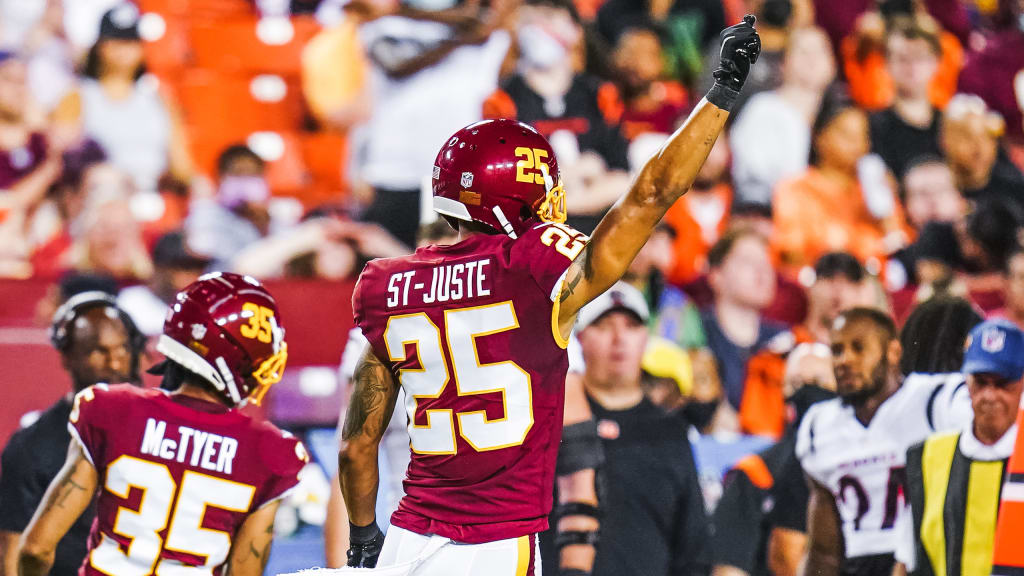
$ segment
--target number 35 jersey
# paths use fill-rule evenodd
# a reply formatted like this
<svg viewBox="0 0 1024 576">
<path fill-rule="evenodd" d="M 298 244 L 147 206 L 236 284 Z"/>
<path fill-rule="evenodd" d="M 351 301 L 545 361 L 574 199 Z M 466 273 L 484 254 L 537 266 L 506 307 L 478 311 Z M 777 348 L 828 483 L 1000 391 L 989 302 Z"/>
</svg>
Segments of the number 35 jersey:
<svg viewBox="0 0 1024 576">
<path fill-rule="evenodd" d="M 561 433 L 567 354 L 557 327 L 558 292 L 571 261 L 584 249 L 587 237 L 561 224 L 543 224 L 526 231 L 517 240 L 504 235 L 476 234 L 453 246 L 427 246 L 406 257 L 371 261 L 363 271 L 353 295 L 354 319 L 372 346 L 374 354 L 391 368 L 407 394 L 405 403 L 412 454 L 404 485 L 406 493 L 390 522 L 418 534 L 437 534 L 462 543 L 480 543 L 513 538 L 545 530 L 551 505 L 556 459 Z"/>
<path fill-rule="evenodd" d="M 77 394 L 69 423 L 73 439 L 79 442 L 99 474 L 97 514 L 89 540 L 89 552 L 79 575 L 86 576 L 117 575 L 121 576 L 222 574 L 236 533 L 249 514 L 284 495 L 298 483 L 298 475 L 308 459 L 302 443 L 272 425 L 218 404 L 127 385 L 108 386 L 100 384 Z"/>
<path fill-rule="evenodd" d="M 857 569 L 857 558 L 894 554 L 898 538 L 893 529 L 899 516 L 909 512 L 904 495 L 904 471 L 907 449 L 935 432 L 960 427 L 973 416 L 962 375 L 929 375 L 911 374 L 905 379 L 901 388 L 881 405 L 868 425 L 864 426 L 855 416 L 853 409 L 837 398 L 814 405 L 802 420 L 798 435 L 796 452 L 805 473 L 833 494 L 838 509 L 845 543 L 845 574 L 866 573 Z"/>
</svg>

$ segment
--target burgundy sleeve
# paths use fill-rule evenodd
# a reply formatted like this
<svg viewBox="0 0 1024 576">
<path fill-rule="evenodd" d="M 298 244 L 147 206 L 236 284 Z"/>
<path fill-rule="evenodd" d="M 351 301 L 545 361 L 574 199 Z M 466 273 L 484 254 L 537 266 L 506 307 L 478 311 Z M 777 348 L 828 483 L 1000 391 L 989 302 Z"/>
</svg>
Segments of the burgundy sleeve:
<svg viewBox="0 0 1024 576">
<path fill-rule="evenodd" d="M 557 295 L 556 290 L 560 287 L 561 281 L 572 262 L 582 251 L 589 239 L 586 235 L 562 224 L 548 224 L 537 226 L 527 231 L 513 243 L 510 255 L 511 268 L 523 270 L 531 277 L 540 289 L 554 301 Z"/>
<path fill-rule="evenodd" d="M 97 469 L 101 467 L 103 459 L 105 430 L 104 423 L 118 420 L 112 417 L 112 411 L 108 409 L 113 397 L 105 384 L 97 384 L 78 393 L 74 398 L 72 410 L 70 414 L 68 428 L 73 438 L 78 440 L 85 452 L 86 456 Z"/>
<path fill-rule="evenodd" d="M 267 481 L 260 491 L 253 510 L 261 508 L 269 503 L 284 497 L 298 485 L 300 473 L 310 459 L 302 442 L 290 434 L 274 430 L 263 453 L 265 462 L 270 473 Z"/>
</svg>

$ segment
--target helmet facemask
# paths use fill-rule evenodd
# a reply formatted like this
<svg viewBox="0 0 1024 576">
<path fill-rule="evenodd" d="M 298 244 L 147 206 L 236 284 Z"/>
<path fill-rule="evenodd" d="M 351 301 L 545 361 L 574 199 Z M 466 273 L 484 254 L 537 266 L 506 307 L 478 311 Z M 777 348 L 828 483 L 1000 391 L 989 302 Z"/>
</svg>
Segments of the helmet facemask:
<svg viewBox="0 0 1024 576">
<path fill-rule="evenodd" d="M 282 379 L 288 356 L 286 343 L 281 342 L 279 350 L 274 354 L 261 363 L 259 367 L 252 373 L 252 379 L 256 382 L 256 386 L 252 390 L 247 399 L 248 402 L 259 406 L 270 387 L 278 382 Z"/>
<path fill-rule="evenodd" d="M 543 175 L 546 195 L 545 199 L 538 209 L 537 213 L 541 220 L 545 222 L 549 222 L 562 223 L 566 221 L 567 215 L 565 192 L 559 174 L 557 184 L 554 177 L 549 172 L 546 165 L 542 164 L 540 167 Z"/>
</svg>

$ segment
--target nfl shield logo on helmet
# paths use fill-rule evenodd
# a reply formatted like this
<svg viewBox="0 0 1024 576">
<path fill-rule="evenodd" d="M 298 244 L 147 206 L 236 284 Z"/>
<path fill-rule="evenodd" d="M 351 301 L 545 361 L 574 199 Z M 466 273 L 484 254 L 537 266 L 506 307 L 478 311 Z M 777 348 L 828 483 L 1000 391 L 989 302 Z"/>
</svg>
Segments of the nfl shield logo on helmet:
<svg viewBox="0 0 1024 576">
<path fill-rule="evenodd" d="M 463 188 L 469 188 L 473 185 L 474 176 L 472 172 L 462 172 L 461 179 L 460 183 Z"/>
<path fill-rule="evenodd" d="M 195 323 L 191 325 L 191 334 L 193 339 L 198 341 L 203 339 L 205 337 L 207 330 L 205 326 L 201 324 Z"/>
<path fill-rule="evenodd" d="M 996 327 L 983 332 L 981 346 L 983 350 L 989 353 L 998 353 L 1004 349 L 1006 336 L 1004 332 Z"/>
</svg>

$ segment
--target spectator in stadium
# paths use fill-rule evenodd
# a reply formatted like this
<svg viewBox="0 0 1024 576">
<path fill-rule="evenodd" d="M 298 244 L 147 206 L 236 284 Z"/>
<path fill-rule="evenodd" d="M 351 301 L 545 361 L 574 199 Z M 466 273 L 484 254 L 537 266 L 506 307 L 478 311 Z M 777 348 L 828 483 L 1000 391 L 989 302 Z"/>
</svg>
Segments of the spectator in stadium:
<svg viewBox="0 0 1024 576">
<path fill-rule="evenodd" d="M 75 393 L 98 383 L 122 383 L 137 379 L 138 360 L 144 341 L 126 314 L 117 307 L 113 297 L 93 290 L 73 296 L 59 308 L 53 319 L 50 331 L 51 342 L 60 354 L 62 364 L 71 382 L 70 391 L 39 416 L 33 424 L 16 432 L 3 450 L 0 486 L 0 574 L 15 575 L 20 535 L 27 526 L 50 483 L 64 464 L 71 437 L 67 425 Z M 82 564 L 95 511 L 90 509 L 78 519 L 58 545 L 52 575 L 76 575 Z"/>
<path fill-rule="evenodd" d="M 1005 129 L 1005 123 L 999 115 L 989 109 L 981 98 L 973 95 L 956 95 L 945 110 L 941 131 L 941 145 L 955 177 L 957 186 L 967 199 L 975 201 L 996 197 L 1011 200 L 1024 208 L 1024 176 L 1010 160 L 1001 146 L 1001 138 Z"/>
<path fill-rule="evenodd" d="M 1006 468 L 1017 436 L 1016 420 L 1024 386 L 1024 368 L 1019 360 L 1024 351 L 1024 332 L 1006 320 L 990 320 L 976 326 L 970 334 L 962 368 L 973 409 L 973 420 L 957 431 L 934 434 L 908 450 L 906 472 L 906 491 L 912 514 L 901 516 L 900 542 L 895 554 L 899 563 L 893 575 L 946 573 L 952 576 L 993 573 L 993 544 L 1001 491 Z"/>
<path fill-rule="evenodd" d="M 691 359 L 686 351 L 671 341 L 653 335 L 648 340 L 641 362 L 642 374 L 641 381 L 645 397 L 652 403 L 667 413 L 675 412 L 689 405 L 693 392 L 693 371 Z M 698 424 L 688 417 L 689 421 L 700 429 L 710 422 L 710 417 L 702 424 Z"/>
<path fill-rule="evenodd" d="M 915 230 L 920 231 L 930 222 L 954 222 L 960 220 L 967 211 L 967 203 L 956 187 L 953 174 L 948 165 L 938 156 L 924 156 L 910 161 L 906 166 L 902 180 L 903 202 L 906 212 L 908 224 Z"/>
<path fill-rule="evenodd" d="M 902 0 L 884 0 L 878 2 L 876 8 L 863 13 L 858 17 L 855 30 L 840 43 L 844 76 L 847 80 L 851 97 L 860 107 L 873 111 L 885 109 L 892 104 L 896 91 L 895 82 L 887 62 L 887 41 L 890 29 L 902 26 L 901 21 L 912 20 L 911 27 L 927 30 L 938 39 L 939 51 L 938 66 L 927 85 L 929 101 L 938 108 L 943 108 L 956 91 L 957 79 L 964 60 L 964 50 L 959 40 L 952 33 L 943 31 L 933 14 L 926 11 L 922 2 Z M 939 0 L 948 4 L 954 4 L 946 0 Z"/>
<path fill-rule="evenodd" d="M 86 199 L 81 213 L 72 225 L 71 232 L 73 241 L 66 255 L 65 265 L 80 272 L 89 272 L 109 275 L 121 281 L 138 281 L 148 279 L 152 273 L 152 263 L 142 235 L 142 230 L 132 211 L 128 200 L 132 186 L 126 175 L 121 174 L 125 179 L 121 190 L 115 187 L 92 191 Z"/>
<path fill-rule="evenodd" d="M 993 316 L 1005 318 L 1020 327 L 1024 326 L 1024 249 L 1017 247 L 1008 259 L 1006 277 L 1005 308 L 992 314 Z"/>
<path fill-rule="evenodd" d="M 598 576 L 633 574 L 658 575 L 706 574 L 708 529 L 701 492 L 690 446 L 677 418 L 667 416 L 646 398 L 641 384 L 642 358 L 647 337 L 646 325 L 648 310 L 641 293 L 627 284 L 618 283 L 581 311 L 578 327 L 586 367 L 583 382 L 604 448 L 601 538 L 598 543 L 593 575 Z"/>
<path fill-rule="evenodd" d="M 245 145 L 237 144 L 227 147 L 220 155 L 217 162 L 218 189 L 213 197 L 196 196 L 191 203 L 189 214 L 185 222 L 185 229 L 190 245 L 198 252 L 212 258 L 220 269 L 229 266 L 232 259 L 247 247 L 268 235 L 272 229 L 268 205 L 270 190 L 265 178 L 265 164 L 262 158 Z"/>
<path fill-rule="evenodd" d="M 805 343 L 797 346 L 787 357 L 784 378 L 786 400 L 791 416 L 785 433 L 778 442 L 766 450 L 742 459 L 725 477 L 723 494 L 715 509 L 713 517 L 712 553 L 714 560 L 713 576 L 795 576 L 805 548 L 806 512 L 809 493 L 795 452 L 796 434 L 804 414 L 814 403 L 834 397 L 836 385 L 829 348 L 821 343 Z"/>
<path fill-rule="evenodd" d="M 669 209 L 663 221 L 675 230 L 674 251 L 674 264 L 667 274 L 668 282 L 682 286 L 695 280 L 706 271 L 708 251 L 730 224 L 730 218 L 733 201 L 733 192 L 729 172 L 730 154 L 728 137 L 724 132 L 716 142 L 699 172 L 689 192 Z"/>
<path fill-rule="evenodd" d="M 302 81 L 303 93 L 312 115 L 323 126 L 344 132 L 369 116 L 371 108 L 367 87 L 369 66 L 359 38 L 359 25 L 377 16 L 373 11 L 375 4 L 371 2 L 352 1 L 336 8 L 336 12 L 318 33 L 303 47 L 302 60 Z"/>
<path fill-rule="evenodd" d="M 1006 0 L 1000 4 L 1006 8 L 1008 24 L 986 42 L 980 51 L 971 55 L 959 77 L 959 92 L 981 96 L 991 109 L 1001 114 L 1007 123 L 1007 135 L 1016 146 L 1024 145 L 1024 107 L 1019 86 L 1020 71 L 1024 69 L 1024 3 L 1019 0 Z"/>
<path fill-rule="evenodd" d="M 165 319 L 176 294 L 198 279 L 211 262 L 208 258 L 193 252 L 188 245 L 184 233 L 180 230 L 166 233 L 157 240 L 152 251 L 153 272 L 147 283 L 126 287 L 118 293 L 118 305 L 129 314 L 141 332 L 148 336 L 157 336 L 162 332 Z"/>
<path fill-rule="evenodd" d="M 950 291 L 955 294 L 970 295 L 970 299 L 984 311 L 992 312 L 1003 306 L 1005 272 L 1009 260 L 1019 245 L 1019 230 L 1024 222 L 1024 214 L 1015 202 L 996 198 L 978 204 L 971 213 L 952 223 L 932 222 L 925 227 L 916 242 L 899 255 L 900 261 L 919 287 L 919 299 L 924 299 L 932 293 Z"/>
<path fill-rule="evenodd" d="M 261 278 L 280 277 L 307 278 L 337 281 L 354 278 L 368 259 L 408 255 L 410 249 L 390 235 L 383 227 L 373 223 L 361 223 L 342 217 L 314 212 L 308 219 L 293 230 L 286 230 L 256 242 L 240 252 L 232 261 L 233 271 Z"/>
<path fill-rule="evenodd" d="M 752 96 L 730 130 L 733 157 L 732 172 L 738 198 L 746 202 L 770 204 L 774 187 L 781 179 L 797 176 L 806 170 L 811 143 L 811 127 L 818 113 L 827 90 L 835 78 L 836 68 L 827 36 L 818 28 L 808 27 L 794 30 L 790 35 L 782 65 L 782 85 L 775 90 L 765 91 Z M 772 141 L 772 146 L 757 146 L 766 141 Z"/>
<path fill-rule="evenodd" d="M 145 70 L 143 48 L 138 29 L 139 13 L 134 4 L 124 2 L 106 11 L 100 24 L 98 39 L 86 58 L 83 78 L 75 92 L 70 93 L 59 106 L 55 118 L 58 123 L 79 125 L 83 135 L 98 142 L 116 166 L 131 175 L 138 190 L 145 192 L 155 191 L 160 177 L 166 172 L 185 182 L 191 180 L 192 168 L 183 125 L 171 100 L 160 92 L 153 78 L 144 76 Z"/>
<path fill-rule="evenodd" d="M 712 306 L 701 313 L 702 324 L 708 346 L 715 356 L 728 402 L 736 410 L 740 410 L 747 374 L 747 365 L 750 358 L 786 330 L 784 326 L 764 319 L 761 312 L 773 301 L 776 282 L 766 239 L 750 229 L 732 229 L 724 234 L 709 251 L 708 260 L 710 270 L 708 278 L 714 297 Z"/>
<path fill-rule="evenodd" d="M 963 362 L 964 344 L 971 329 L 982 321 L 982 317 L 972 304 L 963 298 L 940 294 L 917 305 L 908 317 L 900 334 L 900 343 L 903 350 L 900 361 L 900 372 L 905 376 L 912 373 L 937 374 L 958 372 Z"/>
<path fill-rule="evenodd" d="M 784 271 L 793 274 L 828 251 L 848 251 L 866 264 L 871 259 L 878 268 L 887 254 L 900 246 L 904 227 L 903 216 L 892 192 L 884 181 L 878 186 L 864 187 L 859 179 L 858 166 L 869 150 L 868 122 L 866 113 L 847 102 L 839 101 L 824 104 L 812 128 L 810 167 L 802 176 L 780 182 L 776 189 L 774 199 L 775 247 L 778 251 Z"/>
<path fill-rule="evenodd" d="M 63 0 L 42 0 L 45 6 L 41 15 L 29 31 L 21 46 L 19 51 L 26 59 L 28 66 L 28 83 L 34 103 L 47 112 L 51 112 L 73 87 L 75 81 L 73 49 L 65 34 L 64 21 L 65 13 Z"/>
<path fill-rule="evenodd" d="M 380 224 L 405 245 L 413 246 L 420 221 L 420 188 L 430 175 L 438 144 L 459 128 L 481 118 L 484 100 L 497 88 L 499 70 L 510 45 L 508 32 L 501 29 L 517 2 L 506 1 L 494 2 L 491 9 L 444 0 L 420 10 L 394 3 L 383 11 L 386 16 L 363 23 L 358 33 L 370 62 L 369 97 L 372 107 L 369 118 L 354 131 L 350 143 L 350 176 L 354 191 L 367 206 L 362 219 Z"/>
<path fill-rule="evenodd" d="M 662 79 L 664 71 L 664 60 L 662 54 L 661 29 L 652 24 L 642 24 L 626 30 L 619 38 L 611 57 L 617 79 L 616 86 L 622 99 L 622 111 L 619 121 L 622 133 L 629 141 L 644 133 L 671 134 L 688 106 L 688 96 L 684 87 L 676 81 Z"/>
<path fill-rule="evenodd" d="M 614 86 L 589 75 L 576 72 L 572 54 L 583 38 L 582 26 L 575 8 L 569 0 L 529 0 L 519 11 L 517 34 L 519 45 L 518 73 L 502 82 L 501 89 L 493 94 L 485 104 L 485 115 L 494 118 L 515 118 L 534 126 L 549 139 L 557 156 L 570 209 L 567 223 L 585 233 L 590 233 L 608 208 L 620 197 L 628 185 L 627 142 L 615 123 L 620 115 Z"/>
<path fill-rule="evenodd" d="M 929 100 L 928 87 L 938 68 L 942 50 L 937 31 L 924 25 L 920 19 L 901 18 L 893 20 L 887 28 L 886 41 L 886 62 L 893 86 L 893 98 L 890 108 L 871 114 L 870 121 L 872 151 L 880 155 L 898 179 L 903 177 L 910 162 L 917 157 L 939 155 L 939 130 L 941 114 Z"/>
<path fill-rule="evenodd" d="M 874 306 L 873 286 L 861 264 L 851 254 L 840 252 L 826 253 L 816 262 L 812 272 L 814 278 L 807 290 L 807 315 L 800 324 L 774 338 L 771 345 L 765 346 L 750 357 L 743 386 L 743 394 L 739 412 L 739 420 L 742 430 L 747 433 L 779 438 L 784 432 L 788 417 L 785 401 L 784 378 L 787 357 L 798 343 L 829 343 L 829 332 L 833 322 L 843 310 L 858 306 Z"/>
<path fill-rule="evenodd" d="M 615 45 L 627 30 L 639 24 L 652 21 L 663 27 L 667 32 L 665 48 L 673 75 L 688 85 L 692 85 L 702 69 L 704 48 L 713 43 L 717 43 L 719 32 L 726 26 L 724 10 L 721 0 L 670 0 L 654 3 L 637 2 L 633 0 L 607 0 L 599 9 L 596 20 L 596 30 L 609 45 Z"/>
<path fill-rule="evenodd" d="M 44 197 L 49 186 L 59 175 L 61 170 L 60 151 L 44 132 L 44 128 L 33 116 L 27 87 L 25 62 L 14 53 L 0 51 L 0 276 L 27 276 L 32 272 L 25 262 L 30 248 L 26 240 L 28 215 Z"/>
</svg>

